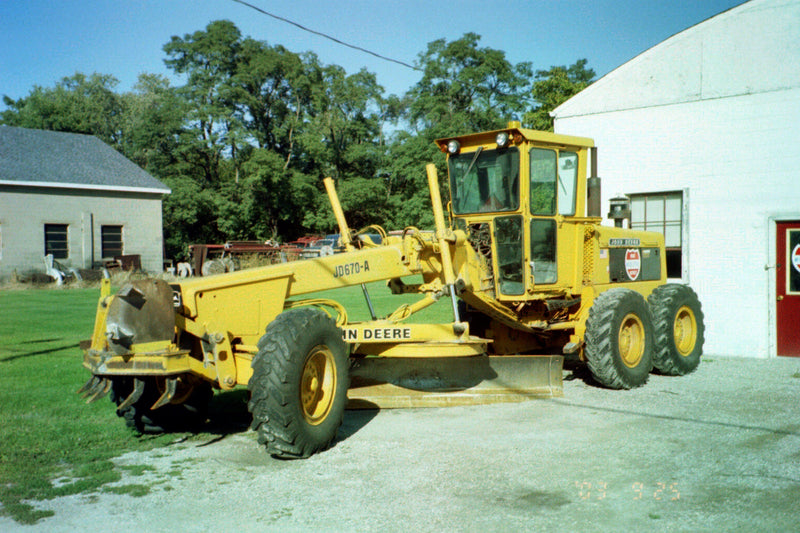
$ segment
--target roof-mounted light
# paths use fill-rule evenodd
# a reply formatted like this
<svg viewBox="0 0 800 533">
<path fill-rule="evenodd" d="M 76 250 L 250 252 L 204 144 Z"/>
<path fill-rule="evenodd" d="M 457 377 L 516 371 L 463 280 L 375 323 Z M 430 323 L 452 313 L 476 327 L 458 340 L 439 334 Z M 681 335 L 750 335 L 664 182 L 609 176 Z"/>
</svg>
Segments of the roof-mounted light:
<svg viewBox="0 0 800 533">
<path fill-rule="evenodd" d="M 460 150 L 460 143 L 456 140 L 450 140 L 447 144 L 447 151 L 452 155 L 458 154 Z"/>
<path fill-rule="evenodd" d="M 496 135 L 496 143 L 499 148 L 505 148 L 509 145 L 510 139 L 508 132 L 501 132 Z"/>
</svg>

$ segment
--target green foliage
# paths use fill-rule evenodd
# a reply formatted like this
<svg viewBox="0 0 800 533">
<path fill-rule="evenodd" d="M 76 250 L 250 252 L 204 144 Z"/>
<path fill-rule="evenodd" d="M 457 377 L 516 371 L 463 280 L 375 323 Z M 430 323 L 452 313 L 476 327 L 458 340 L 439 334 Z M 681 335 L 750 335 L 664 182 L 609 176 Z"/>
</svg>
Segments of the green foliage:
<svg viewBox="0 0 800 533">
<path fill-rule="evenodd" d="M 120 149 L 127 157 L 152 174 L 162 179 L 179 176 L 188 170 L 188 165 L 184 164 L 185 145 L 181 142 L 190 107 L 188 102 L 180 96 L 165 77 L 151 74 L 141 74 L 132 92 L 121 95 L 124 112 L 121 124 L 121 136 Z"/>
<path fill-rule="evenodd" d="M 113 76 L 94 73 L 88 77 L 80 72 L 59 81 L 54 88 L 47 89 L 36 86 L 27 97 L 15 101 L 4 95 L 3 102 L 9 109 L 0 113 L 3 124 L 34 129 L 41 129 L 94 135 L 114 147 L 119 142 L 121 134 L 121 120 L 123 108 L 120 96 L 113 91 L 118 82 Z"/>
<path fill-rule="evenodd" d="M 442 39 L 429 43 L 426 52 L 419 55 L 418 66 L 423 69 L 423 78 L 408 93 L 409 119 L 417 130 L 432 130 L 436 136 L 451 135 L 457 133 L 495 129 L 504 125 L 510 119 L 527 108 L 527 89 L 531 71 L 530 63 L 512 64 L 508 62 L 503 51 L 477 47 L 481 36 L 468 32 L 460 39 L 450 42 Z"/>
<path fill-rule="evenodd" d="M 595 76 L 594 70 L 586 68 L 587 60 L 582 58 L 569 67 L 563 66 L 554 66 L 547 70 L 537 70 L 532 91 L 533 98 L 538 104 L 533 110 L 525 114 L 524 121 L 526 125 L 534 129 L 546 131 L 553 131 L 553 119 L 550 114 L 554 109 L 589 85 Z"/>
<path fill-rule="evenodd" d="M 77 73 L 48 88 L 34 87 L 28 96 L 17 100 L 3 98 L 7 109 L 0 113 L 0 124 L 92 134 L 108 143 L 173 189 L 164 199 L 164 234 L 167 257 L 182 259 L 191 243 L 258 239 L 292 240 L 305 233 L 337 232 L 321 179 L 326 176 L 335 178 L 344 212 L 354 229 L 376 223 L 395 230 L 411 225 L 429 229 L 433 223 L 424 165 L 436 163 L 445 203 L 447 194 L 445 158 L 433 143 L 436 138 L 503 127 L 508 120 L 523 116 L 526 127 L 552 130 L 551 110 L 590 83 L 595 76 L 584 58 L 572 65 L 534 71 L 529 63 L 510 64 L 503 51 L 480 46 L 480 36 L 470 32 L 453 41 L 435 40 L 417 57 L 422 79 L 405 94 L 386 96 L 374 73 L 363 69 L 350 75 L 339 65 L 325 65 L 312 53 L 297 54 L 281 46 L 243 36 L 234 23 L 220 19 L 193 33 L 173 37 L 163 48 L 166 66 L 183 78 L 183 84 L 173 88 L 164 76 L 143 73 L 130 93 L 114 93 L 118 81 L 110 75 Z"/>
</svg>

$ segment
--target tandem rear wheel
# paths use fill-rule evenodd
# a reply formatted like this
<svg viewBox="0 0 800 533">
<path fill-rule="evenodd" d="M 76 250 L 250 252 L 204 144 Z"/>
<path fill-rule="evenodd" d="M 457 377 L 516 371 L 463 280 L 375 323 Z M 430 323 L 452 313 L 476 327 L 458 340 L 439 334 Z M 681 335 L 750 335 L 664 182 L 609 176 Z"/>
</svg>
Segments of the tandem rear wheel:
<svg viewBox="0 0 800 533">
<path fill-rule="evenodd" d="M 653 367 L 654 351 L 654 331 L 651 313 L 647 303 L 639 293 L 625 288 L 614 288 L 602 293 L 594 300 L 587 319 L 585 337 L 586 341 L 585 354 L 588 366 L 595 380 L 606 387 L 614 389 L 629 389 L 641 386 L 646 382 Z"/>
<path fill-rule="evenodd" d="M 349 357 L 349 347 L 342 339 L 341 331 L 324 311 L 314 308 L 301 308 L 282 312 L 267 328 L 258 345 L 259 349 L 252 362 L 253 373 L 248 385 L 251 395 L 248 407 L 253 417 L 252 428 L 257 431 L 259 443 L 265 446 L 271 455 L 282 458 L 305 458 L 325 449 L 331 444 L 342 421 L 347 400 Z"/>
<path fill-rule="evenodd" d="M 652 311 L 656 338 L 655 343 L 654 366 L 661 374 L 678 376 L 692 373 L 699 366 L 704 340 L 704 325 L 701 305 L 695 292 L 689 286 L 677 284 L 666 284 L 655 289 L 647 299 Z"/>
</svg>

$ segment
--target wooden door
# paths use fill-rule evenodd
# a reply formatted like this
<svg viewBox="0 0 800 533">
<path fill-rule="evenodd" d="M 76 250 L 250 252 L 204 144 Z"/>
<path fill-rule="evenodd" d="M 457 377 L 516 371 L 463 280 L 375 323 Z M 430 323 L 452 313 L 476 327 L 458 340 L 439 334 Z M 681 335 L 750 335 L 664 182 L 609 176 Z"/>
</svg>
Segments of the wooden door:
<svg viewBox="0 0 800 533">
<path fill-rule="evenodd" d="M 777 257 L 776 276 L 776 289 L 777 355 L 782 356 L 789 356 L 800 357 L 800 221 L 777 223 L 777 240 L 776 253 Z"/>
</svg>

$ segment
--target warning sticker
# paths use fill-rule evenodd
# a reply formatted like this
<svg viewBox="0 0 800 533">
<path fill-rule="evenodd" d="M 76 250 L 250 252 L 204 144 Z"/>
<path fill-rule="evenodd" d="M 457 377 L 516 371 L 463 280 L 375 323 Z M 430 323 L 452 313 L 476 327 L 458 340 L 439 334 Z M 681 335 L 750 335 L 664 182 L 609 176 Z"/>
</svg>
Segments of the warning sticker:
<svg viewBox="0 0 800 533">
<path fill-rule="evenodd" d="M 629 278 L 634 281 L 638 278 L 641 270 L 641 257 L 639 249 L 627 249 L 625 255 L 625 269 Z"/>
<path fill-rule="evenodd" d="M 791 261 L 793 266 L 796 271 L 800 272 L 800 243 L 794 247 L 791 256 Z"/>
</svg>

